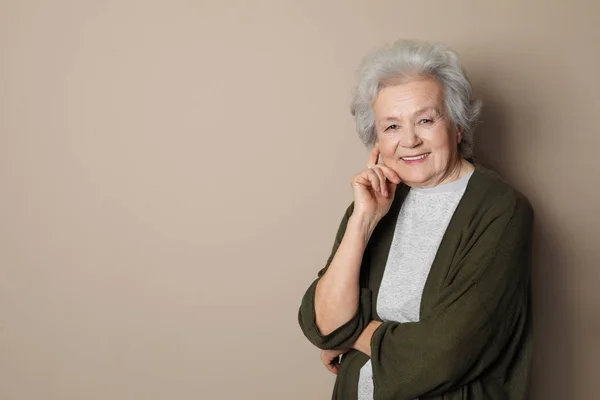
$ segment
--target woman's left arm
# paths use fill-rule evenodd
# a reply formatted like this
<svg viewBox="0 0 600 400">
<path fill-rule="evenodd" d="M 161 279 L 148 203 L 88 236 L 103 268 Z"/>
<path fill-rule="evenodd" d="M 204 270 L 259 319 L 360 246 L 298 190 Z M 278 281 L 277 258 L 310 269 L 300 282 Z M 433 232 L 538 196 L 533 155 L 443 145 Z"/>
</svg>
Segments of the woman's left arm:
<svg viewBox="0 0 600 400">
<path fill-rule="evenodd" d="M 457 266 L 459 272 L 442 294 L 432 313 L 415 323 L 371 322 L 366 328 L 353 347 L 371 356 L 376 399 L 410 399 L 438 395 L 462 386 L 478 377 L 504 353 L 512 340 L 518 340 L 529 317 L 529 266 L 533 212 L 526 198 L 516 197 L 510 206 L 490 220 L 489 224 Z"/>
</svg>

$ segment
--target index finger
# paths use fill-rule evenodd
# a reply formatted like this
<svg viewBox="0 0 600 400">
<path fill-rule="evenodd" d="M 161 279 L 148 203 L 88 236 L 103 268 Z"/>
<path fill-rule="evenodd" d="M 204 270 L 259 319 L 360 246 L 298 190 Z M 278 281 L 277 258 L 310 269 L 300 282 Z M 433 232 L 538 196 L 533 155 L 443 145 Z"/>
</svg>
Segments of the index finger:
<svg viewBox="0 0 600 400">
<path fill-rule="evenodd" d="M 376 144 L 373 148 L 373 149 L 370 154 L 369 162 L 368 166 L 371 167 L 377 165 L 379 160 L 380 151 L 377 145 Z"/>
</svg>

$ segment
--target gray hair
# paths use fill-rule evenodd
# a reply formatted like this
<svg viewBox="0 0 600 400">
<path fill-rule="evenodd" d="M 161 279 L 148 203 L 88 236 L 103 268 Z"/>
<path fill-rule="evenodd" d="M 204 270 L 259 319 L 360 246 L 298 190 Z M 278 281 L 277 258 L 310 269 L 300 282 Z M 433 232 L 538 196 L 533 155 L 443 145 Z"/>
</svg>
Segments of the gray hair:
<svg viewBox="0 0 600 400">
<path fill-rule="evenodd" d="M 456 53 L 442 44 L 433 44 L 411 40 L 399 40 L 389 46 L 367 55 L 363 60 L 358 75 L 358 80 L 351 106 L 351 112 L 354 117 L 358 135 L 366 146 L 374 146 L 376 139 L 376 134 L 374 116 L 372 108 L 373 103 L 378 93 L 382 88 L 396 84 L 403 80 L 418 77 L 431 77 L 441 82 L 444 87 L 445 104 L 449 115 L 453 122 L 464 130 L 462 140 L 458 147 L 459 154 L 466 158 L 471 157 L 473 149 L 473 132 L 481 111 L 482 103 L 473 97 L 473 90 L 466 73 L 463 69 Z"/>
</svg>

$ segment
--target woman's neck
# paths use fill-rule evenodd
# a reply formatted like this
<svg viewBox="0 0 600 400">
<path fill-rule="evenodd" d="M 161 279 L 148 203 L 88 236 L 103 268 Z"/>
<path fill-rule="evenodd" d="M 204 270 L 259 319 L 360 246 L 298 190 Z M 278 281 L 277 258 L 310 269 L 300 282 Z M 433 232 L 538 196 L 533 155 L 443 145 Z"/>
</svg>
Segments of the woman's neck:
<svg viewBox="0 0 600 400">
<path fill-rule="evenodd" d="M 458 156 L 449 167 L 446 173 L 440 179 L 435 186 L 450 183 L 458 180 L 462 178 L 468 174 L 474 171 L 474 166 L 470 162 L 463 158 Z"/>
</svg>

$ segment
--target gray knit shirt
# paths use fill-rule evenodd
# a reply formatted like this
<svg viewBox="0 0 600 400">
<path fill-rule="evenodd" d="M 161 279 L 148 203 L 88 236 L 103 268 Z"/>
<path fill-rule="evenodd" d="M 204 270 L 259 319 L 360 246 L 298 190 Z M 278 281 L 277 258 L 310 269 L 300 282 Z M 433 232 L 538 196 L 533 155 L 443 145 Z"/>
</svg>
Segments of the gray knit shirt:
<svg viewBox="0 0 600 400">
<path fill-rule="evenodd" d="M 377 299 L 377 313 L 383 321 L 408 322 L 418 322 L 421 298 L 424 286 L 436 253 L 453 214 L 464 193 L 469 180 L 472 174 L 468 174 L 462 178 L 453 182 L 426 189 L 411 188 L 402 205 L 397 221 L 394 235 Z M 373 386 L 371 361 L 370 360 L 361 368 L 358 386 L 358 400 L 373 400 Z"/>
</svg>

